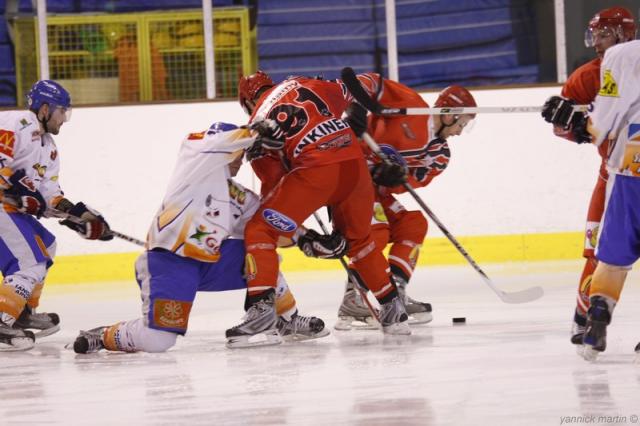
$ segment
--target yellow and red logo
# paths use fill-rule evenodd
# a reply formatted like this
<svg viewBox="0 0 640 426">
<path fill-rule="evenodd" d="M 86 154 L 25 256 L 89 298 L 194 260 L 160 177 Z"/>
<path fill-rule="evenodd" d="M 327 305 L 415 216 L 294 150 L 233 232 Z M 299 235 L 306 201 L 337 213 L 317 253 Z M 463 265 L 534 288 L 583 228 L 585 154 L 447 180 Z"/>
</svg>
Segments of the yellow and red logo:
<svg viewBox="0 0 640 426">
<path fill-rule="evenodd" d="M 3 154 L 8 157 L 13 158 L 14 153 L 15 137 L 15 133 L 7 130 L 0 129 L 0 154 Z"/>
</svg>

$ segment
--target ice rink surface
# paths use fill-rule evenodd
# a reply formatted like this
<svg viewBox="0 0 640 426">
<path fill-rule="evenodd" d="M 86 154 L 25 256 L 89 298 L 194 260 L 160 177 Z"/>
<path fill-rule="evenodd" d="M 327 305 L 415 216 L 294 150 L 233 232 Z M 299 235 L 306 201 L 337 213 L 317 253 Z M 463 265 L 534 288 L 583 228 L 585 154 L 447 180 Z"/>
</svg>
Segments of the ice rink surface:
<svg viewBox="0 0 640 426">
<path fill-rule="evenodd" d="M 500 301 L 469 266 L 419 268 L 409 288 L 410 296 L 433 303 L 434 322 L 415 328 L 409 337 L 385 337 L 378 331 L 333 332 L 328 338 L 273 347 L 238 350 L 225 349 L 224 329 L 240 322 L 243 292 L 199 294 L 192 312 L 189 334 L 165 354 L 128 354 L 103 352 L 80 356 L 63 347 L 74 339 L 78 331 L 137 317 L 140 310 L 137 286 L 133 283 L 54 286 L 44 292 L 41 310 L 60 313 L 63 330 L 42 340 L 29 352 L 3 353 L 0 387 L 0 424 L 49 424 L 80 425 L 101 424 L 180 425 L 501 425 L 636 424 L 640 415 L 640 367 L 632 350 L 640 339 L 640 274 L 631 272 L 609 330 L 608 349 L 594 364 L 582 360 L 569 342 L 569 330 L 581 262 L 486 265 L 485 270 L 499 287 L 507 291 L 542 285 L 546 295 L 537 302 L 510 306 Z M 302 313 L 318 315 L 332 328 L 345 280 L 339 272 L 289 273 L 288 279 Z M 466 316 L 466 325 L 452 325 L 452 317 Z"/>
</svg>

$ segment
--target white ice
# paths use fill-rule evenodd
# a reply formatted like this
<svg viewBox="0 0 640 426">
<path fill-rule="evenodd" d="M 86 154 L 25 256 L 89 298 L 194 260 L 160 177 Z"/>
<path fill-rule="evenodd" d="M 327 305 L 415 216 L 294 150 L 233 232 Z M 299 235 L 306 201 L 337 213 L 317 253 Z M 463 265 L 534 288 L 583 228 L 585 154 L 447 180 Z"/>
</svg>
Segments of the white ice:
<svg viewBox="0 0 640 426">
<path fill-rule="evenodd" d="M 138 287 L 133 283 L 65 285 L 45 289 L 41 309 L 61 314 L 63 331 L 43 339 L 29 352 L 0 354 L 3 370 L 0 382 L 0 424 L 79 424 L 220 425 L 224 424 L 279 425 L 540 425 L 581 424 L 634 424 L 640 414 L 640 364 L 635 363 L 634 347 L 640 339 L 638 273 L 631 273 L 609 330 L 608 349 L 594 364 L 583 360 L 569 342 L 569 330 L 581 262 L 491 265 L 484 267 L 499 287 L 507 291 L 542 285 L 546 295 L 539 301 L 521 305 L 502 304 L 469 266 L 419 268 L 408 290 L 412 297 L 433 303 L 434 321 L 426 326 L 414 327 L 412 336 L 389 338 L 376 331 L 335 332 L 323 339 L 258 349 L 230 350 L 224 347 L 224 330 L 240 321 L 244 294 L 240 292 L 199 294 L 192 312 L 189 334 L 165 354 L 101 353 L 77 356 L 63 346 L 74 339 L 77 331 L 139 316 Z M 322 317 L 332 328 L 343 287 L 344 275 L 336 271 L 287 275 L 302 312 Z M 452 325 L 452 317 L 467 317 L 466 325 Z"/>
</svg>

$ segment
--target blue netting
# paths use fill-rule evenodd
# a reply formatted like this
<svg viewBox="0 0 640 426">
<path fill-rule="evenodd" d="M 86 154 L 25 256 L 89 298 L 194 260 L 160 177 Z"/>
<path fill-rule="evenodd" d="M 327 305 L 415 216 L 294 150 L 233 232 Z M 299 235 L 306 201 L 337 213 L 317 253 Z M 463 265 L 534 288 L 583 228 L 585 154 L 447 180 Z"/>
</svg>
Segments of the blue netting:
<svg viewBox="0 0 640 426">
<path fill-rule="evenodd" d="M 414 86 L 444 85 L 453 80 L 462 84 L 493 84 L 537 81 L 539 72 L 536 29 L 528 2 L 524 0 L 460 0 L 452 1 L 396 0 L 396 8 L 400 78 L 402 82 Z M 258 49 L 261 69 L 282 77 L 291 74 L 313 74 L 322 73 L 328 78 L 337 77 L 341 68 L 348 65 L 356 67 L 360 71 L 378 71 L 386 75 L 386 30 L 384 11 L 384 0 L 309 0 L 302 2 L 291 0 L 262 0 L 258 12 Z"/>
</svg>

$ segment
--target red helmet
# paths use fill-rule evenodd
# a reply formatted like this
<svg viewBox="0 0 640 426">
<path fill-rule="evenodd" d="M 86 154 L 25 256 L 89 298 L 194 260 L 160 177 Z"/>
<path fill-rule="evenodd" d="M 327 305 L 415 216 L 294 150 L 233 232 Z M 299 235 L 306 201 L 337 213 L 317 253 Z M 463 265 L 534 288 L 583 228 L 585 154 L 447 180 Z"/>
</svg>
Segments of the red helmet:
<svg viewBox="0 0 640 426">
<path fill-rule="evenodd" d="M 435 103 L 435 107 L 441 108 L 444 107 L 477 107 L 476 102 L 471 93 L 464 87 L 456 85 L 452 85 L 444 89 L 439 95 Z M 476 114 L 468 114 L 474 118 Z"/>
<path fill-rule="evenodd" d="M 585 33 L 585 45 L 588 47 L 594 47 L 594 39 L 593 34 L 595 30 L 610 30 L 616 37 L 618 43 L 636 39 L 637 26 L 633 14 L 627 9 L 623 7 L 611 7 L 613 8 L 604 9 L 595 14 L 589 22 L 588 28 Z"/>
<path fill-rule="evenodd" d="M 240 78 L 238 85 L 238 99 L 241 106 L 246 113 L 250 115 L 252 112 L 252 106 L 248 105 L 247 101 L 253 102 L 257 101 L 256 97 L 261 89 L 274 86 L 274 83 L 270 76 L 259 69 L 257 72 L 249 76 L 244 76 Z"/>
</svg>

